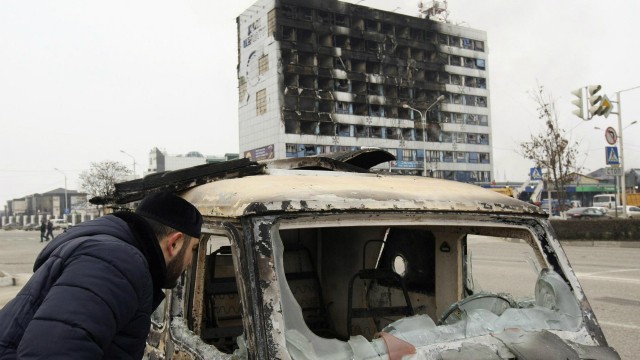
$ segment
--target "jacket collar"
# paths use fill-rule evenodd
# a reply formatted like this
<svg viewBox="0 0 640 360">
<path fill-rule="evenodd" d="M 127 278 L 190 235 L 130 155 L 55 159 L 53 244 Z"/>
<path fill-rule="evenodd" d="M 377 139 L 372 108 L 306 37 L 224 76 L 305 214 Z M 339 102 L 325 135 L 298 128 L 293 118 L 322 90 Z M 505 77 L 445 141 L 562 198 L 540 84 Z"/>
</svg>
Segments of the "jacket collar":
<svg viewBox="0 0 640 360">
<path fill-rule="evenodd" d="M 164 294 L 162 287 L 166 280 L 167 270 L 163 254 L 158 241 L 150 226 L 146 220 L 137 214 L 130 212 L 116 212 L 113 215 L 125 221 L 133 233 L 134 237 L 132 245 L 139 249 L 147 260 L 152 278 L 154 292 L 153 297 L 153 310 L 157 307 L 164 298 Z"/>
</svg>

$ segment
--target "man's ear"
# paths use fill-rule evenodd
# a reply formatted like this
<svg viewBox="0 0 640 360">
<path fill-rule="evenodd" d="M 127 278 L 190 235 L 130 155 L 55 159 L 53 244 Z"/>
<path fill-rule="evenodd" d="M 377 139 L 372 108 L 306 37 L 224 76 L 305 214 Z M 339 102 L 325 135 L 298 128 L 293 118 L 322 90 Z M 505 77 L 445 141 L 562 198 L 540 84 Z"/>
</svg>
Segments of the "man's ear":
<svg viewBox="0 0 640 360">
<path fill-rule="evenodd" d="M 174 257 L 179 251 L 182 245 L 184 247 L 184 234 L 180 232 L 173 232 L 165 238 L 166 240 L 163 249 L 166 255 L 169 259 Z"/>
</svg>

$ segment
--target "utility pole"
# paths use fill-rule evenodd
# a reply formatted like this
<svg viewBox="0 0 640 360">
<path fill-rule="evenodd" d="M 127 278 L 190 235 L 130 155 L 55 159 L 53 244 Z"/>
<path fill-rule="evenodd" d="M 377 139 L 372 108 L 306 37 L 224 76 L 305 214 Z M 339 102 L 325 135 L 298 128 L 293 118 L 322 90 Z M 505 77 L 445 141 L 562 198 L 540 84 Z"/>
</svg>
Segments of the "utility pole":
<svg viewBox="0 0 640 360">
<path fill-rule="evenodd" d="M 437 99 L 422 112 L 419 110 L 412 107 L 407 104 L 403 104 L 401 107 L 406 108 L 418 113 L 421 117 L 423 141 L 423 176 L 426 177 L 427 175 L 427 158 L 426 147 L 427 141 L 426 132 L 425 127 L 426 129 L 426 115 L 429 110 L 440 102 L 445 99 L 445 95 L 440 95 Z"/>
<path fill-rule="evenodd" d="M 133 179 L 136 179 L 136 164 L 135 157 L 134 157 L 126 152 L 122 150 L 120 150 L 120 152 L 132 158 L 133 162 Z"/>
<path fill-rule="evenodd" d="M 68 202 L 67 183 L 67 179 L 66 174 L 57 168 L 54 168 L 54 170 L 61 173 L 64 177 L 64 185 L 65 201 L 64 206 L 63 215 L 65 215 L 68 208 Z"/>
</svg>

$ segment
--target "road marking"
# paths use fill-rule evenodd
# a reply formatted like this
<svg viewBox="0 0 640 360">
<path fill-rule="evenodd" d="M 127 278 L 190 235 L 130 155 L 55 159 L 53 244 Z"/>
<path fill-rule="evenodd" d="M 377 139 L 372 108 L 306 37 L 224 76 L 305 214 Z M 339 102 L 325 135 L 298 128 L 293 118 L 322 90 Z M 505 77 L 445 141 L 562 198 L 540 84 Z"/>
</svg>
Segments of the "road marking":
<svg viewBox="0 0 640 360">
<path fill-rule="evenodd" d="M 640 326 L 627 324 L 613 322 L 603 321 L 599 321 L 599 324 L 602 325 L 606 326 L 619 327 L 627 329 L 636 330 L 640 330 Z"/>
<path fill-rule="evenodd" d="M 638 268 L 632 268 L 630 269 L 624 269 L 610 270 L 597 272 L 589 273 L 585 273 L 581 275 L 583 276 L 589 276 L 605 274 L 613 273 L 622 272 L 639 271 L 640 269 Z"/>
<path fill-rule="evenodd" d="M 635 284 L 640 284 L 640 279 L 621 278 L 619 277 L 597 276 L 589 275 L 587 274 L 583 275 L 579 275 L 577 274 L 578 279 L 582 280 L 583 279 L 598 280 L 609 281 L 613 281 L 626 283 Z"/>
</svg>

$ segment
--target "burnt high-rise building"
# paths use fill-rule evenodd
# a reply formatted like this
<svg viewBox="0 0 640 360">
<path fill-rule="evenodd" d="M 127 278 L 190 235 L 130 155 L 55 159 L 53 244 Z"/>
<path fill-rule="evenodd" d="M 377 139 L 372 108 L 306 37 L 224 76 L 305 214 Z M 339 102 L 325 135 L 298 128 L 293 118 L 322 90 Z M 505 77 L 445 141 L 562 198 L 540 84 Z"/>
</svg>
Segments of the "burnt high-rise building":
<svg viewBox="0 0 640 360">
<path fill-rule="evenodd" d="M 417 16 L 409 16 L 339 1 L 287 0 L 260 0 L 242 13 L 237 20 L 238 36 L 239 126 L 241 156 L 257 159 L 295 157 L 368 147 L 384 148 L 398 157 L 384 170 L 465 181 L 482 182 L 491 181 L 491 129 L 486 32 Z"/>
</svg>

